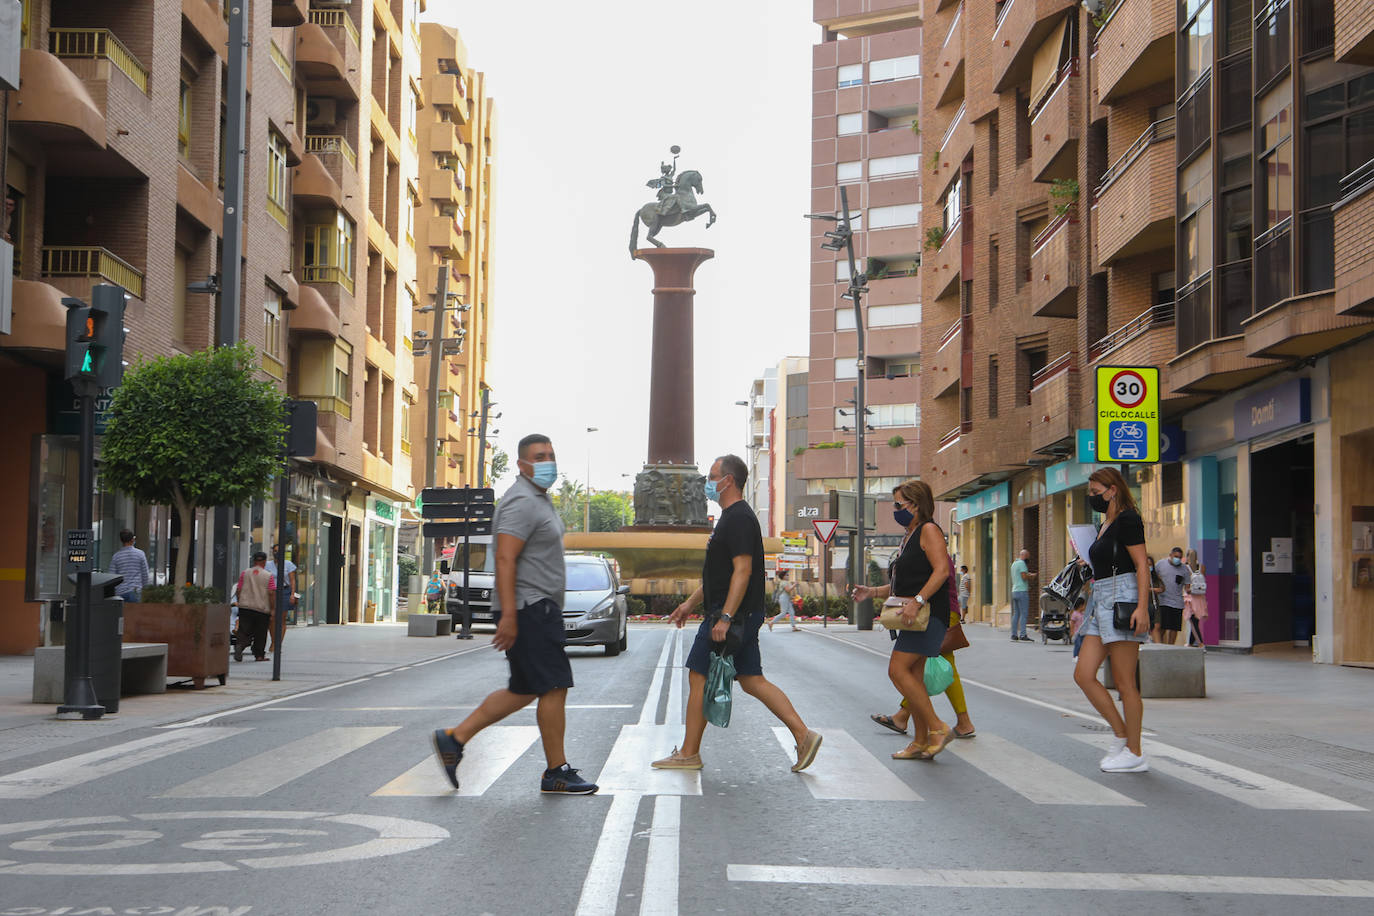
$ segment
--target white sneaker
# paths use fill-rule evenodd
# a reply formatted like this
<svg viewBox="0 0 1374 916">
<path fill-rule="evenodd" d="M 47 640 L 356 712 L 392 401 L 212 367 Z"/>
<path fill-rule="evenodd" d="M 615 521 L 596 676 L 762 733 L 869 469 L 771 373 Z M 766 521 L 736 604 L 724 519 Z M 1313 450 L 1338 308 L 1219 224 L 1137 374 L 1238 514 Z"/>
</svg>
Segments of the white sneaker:
<svg viewBox="0 0 1374 916">
<path fill-rule="evenodd" d="M 1127 739 L 1120 737 L 1113 737 L 1112 741 L 1103 757 L 1100 761 L 1100 767 L 1105 770 L 1108 762 L 1122 752 L 1126 747 Z"/>
<path fill-rule="evenodd" d="M 1123 749 L 1118 754 L 1103 762 L 1100 769 L 1104 772 L 1113 773 L 1143 773 L 1149 771 L 1149 764 L 1147 758 L 1143 755 L 1136 755 L 1128 749 Z"/>
</svg>

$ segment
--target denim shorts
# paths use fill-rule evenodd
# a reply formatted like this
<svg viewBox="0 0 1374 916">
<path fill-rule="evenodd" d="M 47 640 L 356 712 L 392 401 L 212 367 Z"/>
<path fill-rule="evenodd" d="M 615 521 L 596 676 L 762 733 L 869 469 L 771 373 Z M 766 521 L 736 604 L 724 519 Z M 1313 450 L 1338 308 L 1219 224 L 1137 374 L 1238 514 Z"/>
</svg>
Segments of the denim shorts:
<svg viewBox="0 0 1374 916">
<path fill-rule="evenodd" d="M 1098 636 L 1104 645 L 1119 641 L 1131 641 L 1142 643 L 1146 642 L 1146 635 L 1137 635 L 1134 631 L 1117 629 L 1113 622 L 1113 604 L 1120 602 L 1136 603 L 1138 599 L 1138 586 L 1135 574 L 1129 573 L 1094 580 L 1083 623 L 1077 633 L 1077 637 Z"/>
</svg>

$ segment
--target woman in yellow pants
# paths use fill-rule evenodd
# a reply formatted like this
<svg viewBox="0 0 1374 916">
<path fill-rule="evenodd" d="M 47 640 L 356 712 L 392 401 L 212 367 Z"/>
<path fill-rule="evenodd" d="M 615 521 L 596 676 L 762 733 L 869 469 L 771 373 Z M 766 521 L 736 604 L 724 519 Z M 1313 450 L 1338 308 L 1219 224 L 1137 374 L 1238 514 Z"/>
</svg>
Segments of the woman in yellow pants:
<svg viewBox="0 0 1374 916">
<path fill-rule="evenodd" d="M 966 700 L 953 652 L 941 654 L 953 671 L 953 681 L 947 690 L 946 695 L 952 706 L 957 718 L 953 731 L 955 737 L 965 739 L 976 737 L 976 730 L 968 714 Z M 900 708 L 892 715 L 871 715 L 872 720 L 886 728 L 904 735 L 907 733 L 907 726 L 911 716 L 904 699 Z M 950 626 L 961 621 L 957 609 L 951 613 Z M 921 741 L 924 737 L 917 733 L 916 738 Z"/>
</svg>

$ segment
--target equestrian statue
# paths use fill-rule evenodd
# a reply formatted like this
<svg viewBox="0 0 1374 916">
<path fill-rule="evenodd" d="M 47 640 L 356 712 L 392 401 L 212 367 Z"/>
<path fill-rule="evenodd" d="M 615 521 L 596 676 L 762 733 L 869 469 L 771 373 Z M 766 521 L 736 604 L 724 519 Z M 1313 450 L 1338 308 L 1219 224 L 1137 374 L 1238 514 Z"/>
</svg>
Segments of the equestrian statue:
<svg viewBox="0 0 1374 916">
<path fill-rule="evenodd" d="M 670 150 L 673 155 L 672 163 L 661 163 L 660 176 L 649 181 L 645 184 L 658 192 L 656 201 L 648 203 L 639 209 L 632 224 L 632 233 L 629 247 L 632 258 L 638 246 L 639 225 L 641 220 L 648 230 L 647 241 L 660 248 L 666 246 L 656 238 L 662 229 L 689 221 L 704 213 L 709 214 L 707 229 L 716 221 L 716 213 L 709 204 L 698 203 L 696 195 L 704 192 L 700 173 L 693 170 L 677 173 L 677 159 L 681 147 L 674 145 Z"/>
</svg>

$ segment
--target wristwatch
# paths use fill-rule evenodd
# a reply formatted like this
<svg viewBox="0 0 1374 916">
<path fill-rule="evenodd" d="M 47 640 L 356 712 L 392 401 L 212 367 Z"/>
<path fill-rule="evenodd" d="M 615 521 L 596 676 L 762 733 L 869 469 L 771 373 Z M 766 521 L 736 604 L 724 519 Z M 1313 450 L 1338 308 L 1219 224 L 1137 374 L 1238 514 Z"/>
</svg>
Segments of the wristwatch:
<svg viewBox="0 0 1374 916">
<path fill-rule="evenodd" d="M 723 621 L 729 622 L 733 619 L 732 615 L 722 612 L 720 616 Z"/>
<path fill-rule="evenodd" d="M 918 594 L 913 600 L 916 601 L 919 606 L 924 606 L 928 603 L 925 598 Z"/>
</svg>

